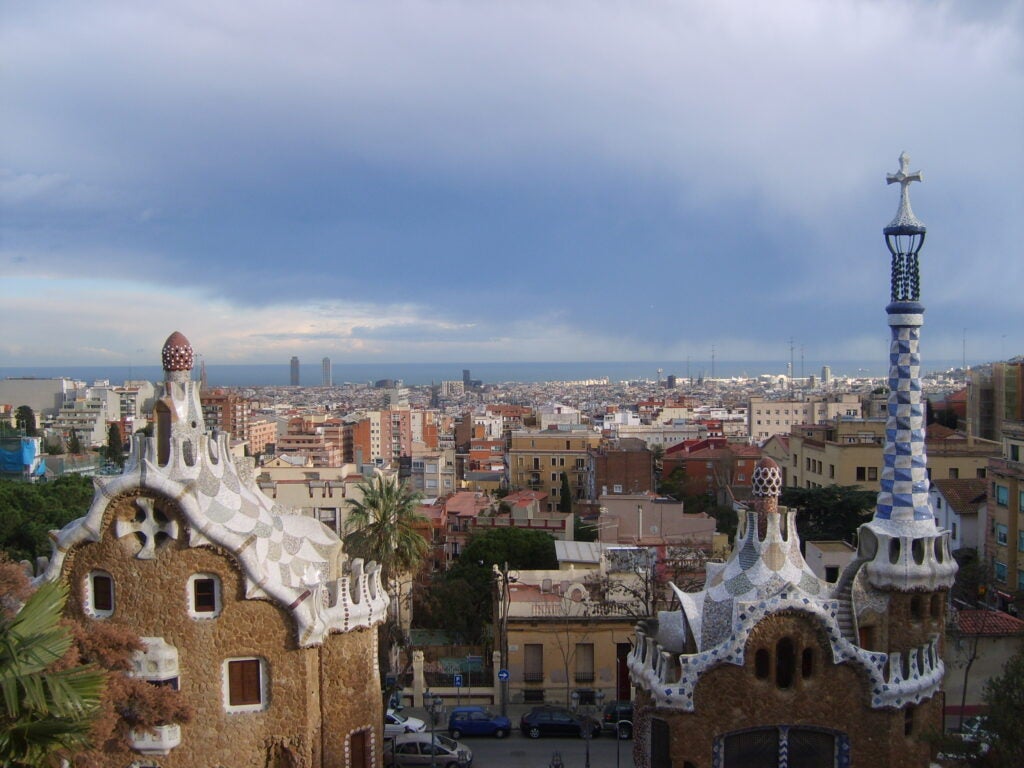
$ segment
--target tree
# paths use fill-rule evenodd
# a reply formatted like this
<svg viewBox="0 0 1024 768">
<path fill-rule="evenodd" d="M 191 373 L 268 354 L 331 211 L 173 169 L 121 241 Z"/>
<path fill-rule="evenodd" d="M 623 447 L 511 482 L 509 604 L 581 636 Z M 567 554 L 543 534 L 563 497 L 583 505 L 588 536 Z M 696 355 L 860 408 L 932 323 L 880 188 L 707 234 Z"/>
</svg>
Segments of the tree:
<svg viewBox="0 0 1024 768">
<path fill-rule="evenodd" d="M 77 434 L 76 430 L 72 429 L 68 437 L 66 446 L 68 454 L 78 454 L 82 452 L 82 444 Z"/>
<path fill-rule="evenodd" d="M 781 504 L 800 509 L 799 530 L 802 541 L 840 540 L 845 541 L 855 540 L 859 525 L 869 521 L 877 496 L 874 492 L 862 490 L 856 486 L 845 486 L 831 485 L 826 487 L 810 488 L 784 487 L 780 500 Z"/>
<path fill-rule="evenodd" d="M 33 409 L 26 405 L 20 405 L 15 412 L 15 423 L 17 427 L 24 429 L 24 435 L 31 437 L 36 436 L 37 428 L 35 415 Z"/>
<path fill-rule="evenodd" d="M 984 695 L 988 708 L 985 721 L 985 729 L 992 738 L 992 751 L 996 765 L 1008 768 L 1018 768 L 1024 764 L 1024 741 L 1020 737 L 1021 724 L 1024 723 L 1024 649 L 1020 649 L 1005 665 L 1002 675 L 989 681 L 986 685 Z"/>
<path fill-rule="evenodd" d="M 179 692 L 169 687 L 152 685 L 143 679 L 130 676 L 133 653 L 143 649 L 143 643 L 135 633 L 123 626 L 94 622 L 87 627 L 79 622 L 63 618 L 57 626 L 63 650 L 45 670 L 46 674 L 96 681 L 102 691 L 71 741 L 64 746 L 61 757 L 82 768 L 97 764 L 101 754 L 123 753 L 128 763 L 131 749 L 129 738 L 131 731 L 151 731 L 155 726 L 188 723 L 193 713 Z M 0 557 L 0 609 L 4 617 L 0 622 L 0 687 L 8 680 L 4 670 L 5 652 L 11 648 L 4 633 L 8 623 L 23 600 L 27 606 L 36 600 L 48 599 L 47 594 L 55 589 L 62 597 L 54 613 L 58 619 L 63 606 L 66 590 L 61 582 L 47 582 L 34 592 L 21 567 Z M 39 762 L 21 762 L 7 759 L 6 749 L 18 739 L 18 731 L 9 729 L 9 719 L 0 728 L 0 762 L 4 765 L 52 765 L 44 758 Z M 61 649 L 55 647 L 51 656 Z"/>
<path fill-rule="evenodd" d="M 122 467 L 124 466 L 124 444 L 122 438 L 120 426 L 116 423 L 111 423 L 108 430 L 108 436 L 107 443 L 104 449 L 104 458 L 108 461 Z"/>
<path fill-rule="evenodd" d="M 0 621 L 0 686 L 6 709 L 0 714 L 0 764 L 14 766 L 51 766 L 57 755 L 82 748 L 88 743 L 91 721 L 99 709 L 105 680 L 102 671 L 93 666 L 61 666 L 72 647 L 73 639 L 70 629 L 60 621 L 67 594 L 67 586 L 57 582 L 47 582 L 33 593 L 13 616 L 5 615 Z"/>
<path fill-rule="evenodd" d="M 362 481 L 357 487 L 363 498 L 351 501 L 346 523 L 345 548 L 350 557 L 360 557 L 368 561 L 375 561 L 380 565 L 383 583 L 388 586 L 401 574 L 418 570 L 429 550 L 429 543 L 415 526 L 427 523 L 427 518 L 417 512 L 420 498 L 405 482 L 383 474 L 377 474 L 372 479 Z"/>
<path fill-rule="evenodd" d="M 72 520 L 83 515 L 90 505 L 94 491 L 91 479 L 76 475 L 67 475 L 46 483 L 29 483 L 11 480 L 0 480 L 0 550 L 16 561 L 25 559 L 30 561 L 50 553 L 52 543 L 48 535 L 50 530 L 59 529 Z"/>
<path fill-rule="evenodd" d="M 561 485 L 558 506 L 558 511 L 564 514 L 570 514 L 573 510 L 573 505 L 572 492 L 568 475 L 566 472 L 562 472 L 560 477 Z"/>
<path fill-rule="evenodd" d="M 417 512 L 420 496 L 396 477 L 378 473 L 372 479 L 361 482 L 357 487 L 361 494 L 361 499 L 351 501 L 346 525 L 345 548 L 349 556 L 377 562 L 380 566 L 382 582 L 389 594 L 395 595 L 397 579 L 403 574 L 419 571 L 431 545 L 415 527 L 428 519 Z M 404 646 L 404 633 L 396 616 L 391 616 L 379 627 L 378 646 L 380 668 L 392 668 L 398 661 L 392 657 L 393 649 Z"/>
</svg>

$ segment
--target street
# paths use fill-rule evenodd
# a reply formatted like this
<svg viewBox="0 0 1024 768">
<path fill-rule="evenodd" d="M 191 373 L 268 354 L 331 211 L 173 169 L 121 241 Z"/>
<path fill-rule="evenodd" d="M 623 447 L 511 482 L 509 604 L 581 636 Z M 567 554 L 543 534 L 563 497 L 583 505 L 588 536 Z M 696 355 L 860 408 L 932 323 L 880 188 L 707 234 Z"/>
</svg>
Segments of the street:
<svg viewBox="0 0 1024 768">
<path fill-rule="evenodd" d="M 501 740 L 483 737 L 463 740 L 472 749 L 474 757 L 473 768 L 548 768 L 552 761 L 552 753 L 559 752 L 564 768 L 585 768 L 586 743 L 584 739 L 547 737 L 538 739 L 531 739 L 524 736 L 517 729 L 507 738 Z M 590 741 L 590 768 L 633 768 L 634 764 L 632 753 L 634 743 L 632 739 L 620 741 L 604 735 Z"/>
</svg>

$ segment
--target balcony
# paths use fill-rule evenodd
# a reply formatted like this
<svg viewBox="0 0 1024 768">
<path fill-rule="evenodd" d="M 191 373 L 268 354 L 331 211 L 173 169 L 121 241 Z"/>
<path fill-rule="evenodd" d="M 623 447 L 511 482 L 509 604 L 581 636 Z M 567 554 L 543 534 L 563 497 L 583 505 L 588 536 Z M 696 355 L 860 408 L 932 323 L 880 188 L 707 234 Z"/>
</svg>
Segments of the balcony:
<svg viewBox="0 0 1024 768">
<path fill-rule="evenodd" d="M 540 683 L 544 682 L 544 672 L 538 672 L 524 671 L 523 676 L 523 681 L 526 683 Z"/>
<path fill-rule="evenodd" d="M 181 743 L 181 729 L 179 725 L 167 725 L 165 726 L 156 726 L 153 733 L 149 733 L 137 731 L 131 731 L 129 735 L 129 741 L 133 749 L 143 754 L 152 755 L 166 755 Z"/>
</svg>

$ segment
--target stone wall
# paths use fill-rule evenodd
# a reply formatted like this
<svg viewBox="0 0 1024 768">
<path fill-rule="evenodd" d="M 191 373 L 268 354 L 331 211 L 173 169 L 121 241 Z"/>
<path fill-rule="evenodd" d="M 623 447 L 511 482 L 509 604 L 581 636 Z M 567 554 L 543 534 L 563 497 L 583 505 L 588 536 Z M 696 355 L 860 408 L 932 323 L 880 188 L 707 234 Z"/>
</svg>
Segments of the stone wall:
<svg viewBox="0 0 1024 768">
<path fill-rule="evenodd" d="M 246 600 L 244 579 L 231 555 L 208 547 L 191 549 L 187 545 L 187 532 L 174 502 L 157 497 L 154 507 L 168 519 L 180 521 L 176 539 L 165 538 L 156 548 L 154 560 L 136 558 L 140 545 L 134 534 L 116 539 L 113 520 L 133 520 L 137 511 L 134 494 L 125 494 L 112 502 L 105 513 L 100 541 L 79 546 L 66 557 L 62 575 L 71 586 L 67 612 L 86 623 L 103 621 L 127 626 L 141 636 L 158 636 L 177 648 L 179 655 L 179 689 L 196 711 L 192 722 L 181 727 L 181 743 L 167 755 L 152 758 L 161 768 L 301 766 L 341 765 L 337 736 L 366 727 L 378 734 L 382 721 L 379 679 L 373 657 L 373 630 L 330 636 L 326 648 L 298 648 L 290 613 L 268 600 Z M 269 679 L 266 709 L 258 712 L 225 712 L 224 660 L 238 657 L 258 657 L 265 661 Z M 216 618 L 195 619 L 189 614 L 188 579 L 195 573 L 215 574 L 220 580 L 223 609 Z M 93 619 L 83 610 L 89 573 L 97 568 L 110 573 L 114 582 L 114 612 L 109 618 Z M 122 754 L 105 764 L 121 768 L 129 762 Z"/>
<path fill-rule="evenodd" d="M 777 614 L 762 621 L 752 633 L 745 650 L 745 666 L 720 665 L 703 676 L 696 689 L 694 713 L 650 708 L 649 698 L 638 721 L 644 732 L 636 736 L 636 766 L 651 766 L 660 764 L 649 755 L 649 718 L 660 718 L 669 725 L 671 764 L 679 767 L 688 762 L 696 768 L 712 768 L 715 738 L 734 731 L 782 725 L 814 727 L 842 732 L 849 738 L 849 766 L 877 765 L 892 768 L 927 768 L 930 746 L 921 737 L 941 728 L 941 696 L 910 709 L 909 734 L 905 733 L 909 721 L 904 709 L 871 710 L 868 683 L 853 665 L 832 665 L 829 644 L 811 619 L 792 614 Z M 782 689 L 776 679 L 778 642 L 789 637 L 795 649 L 795 668 L 791 684 Z M 768 651 L 767 675 L 759 676 L 756 659 L 758 649 Z M 812 655 L 808 675 L 804 675 L 802 650 L 808 649 Z"/>
</svg>

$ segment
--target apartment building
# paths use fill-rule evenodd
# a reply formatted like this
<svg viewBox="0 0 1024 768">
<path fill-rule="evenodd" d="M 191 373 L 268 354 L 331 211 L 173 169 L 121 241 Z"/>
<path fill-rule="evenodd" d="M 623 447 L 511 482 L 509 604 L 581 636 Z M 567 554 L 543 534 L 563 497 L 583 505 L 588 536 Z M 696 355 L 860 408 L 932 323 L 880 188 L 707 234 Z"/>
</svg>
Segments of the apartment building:
<svg viewBox="0 0 1024 768">
<path fill-rule="evenodd" d="M 201 392 L 200 398 L 204 420 L 208 428 L 228 432 L 235 438 L 241 440 L 246 440 L 250 438 L 249 427 L 251 408 L 248 400 L 232 390 L 215 389 L 209 392 Z"/>
<path fill-rule="evenodd" d="M 1015 423 L 1024 421 L 1024 360 L 1016 359 L 1010 362 L 993 363 L 988 367 L 969 371 L 967 382 L 967 402 L 966 411 L 968 430 L 974 436 L 999 441 L 1003 439 L 1003 424 L 1007 422 Z"/>
<path fill-rule="evenodd" d="M 857 394 L 835 394 L 833 395 L 814 395 L 802 400 L 772 400 L 762 397 L 751 397 L 748 402 L 748 437 L 759 442 L 766 440 L 775 434 L 789 433 L 794 425 L 817 424 L 833 420 L 838 417 L 858 419 L 862 417 L 861 401 Z"/>
<path fill-rule="evenodd" d="M 882 472 L 886 422 L 882 420 L 838 418 L 828 424 L 792 426 L 788 442 L 772 441 L 765 445 L 765 453 L 778 462 L 788 486 L 809 488 L 833 485 L 854 486 L 877 493 Z M 984 477 L 990 457 L 1000 455 L 1000 445 L 991 441 L 970 438 L 940 425 L 932 424 L 927 429 L 928 477 L 954 479 Z M 788 447 L 788 455 L 783 455 L 784 447 Z"/>
<path fill-rule="evenodd" d="M 1014 603 L 1014 593 L 1024 590 L 1024 422 L 1006 422 L 1002 424 L 1003 444 L 1002 456 L 988 461 L 989 501 L 987 508 L 989 523 L 987 530 L 986 552 L 997 587 L 997 603 L 1002 610 L 1013 608 L 1019 612 L 1021 605 Z"/>
<path fill-rule="evenodd" d="M 511 488 L 541 491 L 547 494 L 547 512 L 557 509 L 562 486 L 561 473 L 567 474 L 571 491 L 576 499 L 584 498 L 588 489 L 590 451 L 598 448 L 602 442 L 600 434 L 582 425 L 535 431 L 520 430 L 512 433 L 510 450 L 508 456 L 508 475 Z"/>
</svg>

